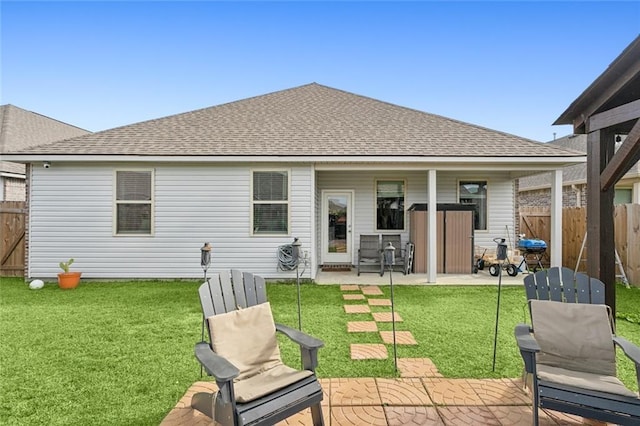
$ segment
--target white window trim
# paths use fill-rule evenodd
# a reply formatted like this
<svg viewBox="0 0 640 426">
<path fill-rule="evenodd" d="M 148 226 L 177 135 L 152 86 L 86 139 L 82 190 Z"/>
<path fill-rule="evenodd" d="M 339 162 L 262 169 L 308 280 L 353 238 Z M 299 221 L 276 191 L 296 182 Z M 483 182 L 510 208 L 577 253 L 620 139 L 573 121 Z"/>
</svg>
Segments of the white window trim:
<svg viewBox="0 0 640 426">
<path fill-rule="evenodd" d="M 155 235 L 155 169 L 143 168 L 117 168 L 113 172 L 112 217 L 112 235 L 119 237 L 147 237 Z M 122 203 L 123 204 L 151 204 L 150 233 L 140 233 L 132 234 L 128 233 L 124 234 L 119 234 L 117 231 L 117 206 Z M 117 176 L 118 172 L 128 172 L 126 171 L 147 172 L 151 172 L 151 200 L 147 201 L 137 200 L 117 200 Z"/>
<path fill-rule="evenodd" d="M 456 197 L 457 203 L 460 203 L 460 182 L 486 182 L 486 229 L 474 229 L 474 233 L 483 233 L 488 234 L 490 231 L 490 205 L 489 201 L 490 187 L 490 180 L 486 178 L 468 178 L 458 179 L 456 189 L 457 195 Z"/>
<path fill-rule="evenodd" d="M 386 178 L 374 178 L 373 193 L 373 221 L 375 232 L 383 233 L 396 234 L 399 232 L 406 232 L 407 228 L 407 195 L 408 191 L 407 184 L 407 179 L 403 178 Z M 403 229 L 378 229 L 377 224 L 377 190 L 379 181 L 399 181 L 403 182 L 403 194 L 404 202 L 405 206 L 403 210 L 403 214 L 404 218 L 403 223 Z"/>
<path fill-rule="evenodd" d="M 291 169 L 277 168 L 256 168 L 254 169 L 250 169 L 250 189 L 249 193 L 250 209 L 250 219 L 249 223 L 250 231 L 250 236 L 261 237 L 274 237 L 291 236 Z M 254 204 L 285 204 L 288 206 L 287 211 L 287 233 L 254 233 Z M 254 201 L 254 172 L 287 172 L 287 200 L 285 201 L 276 200 L 264 201 Z"/>
</svg>

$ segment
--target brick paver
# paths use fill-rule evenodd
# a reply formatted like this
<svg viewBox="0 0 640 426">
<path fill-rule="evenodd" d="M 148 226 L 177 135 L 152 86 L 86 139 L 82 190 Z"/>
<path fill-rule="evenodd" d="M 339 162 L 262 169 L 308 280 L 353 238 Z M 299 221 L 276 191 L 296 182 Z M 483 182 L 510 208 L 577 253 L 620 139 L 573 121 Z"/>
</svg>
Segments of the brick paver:
<svg viewBox="0 0 640 426">
<path fill-rule="evenodd" d="M 350 425 L 359 426 L 365 425 L 376 426 L 386 426 L 387 424 L 386 417 L 383 408 L 380 406 L 339 406 L 331 409 L 331 420 L 330 424 L 333 426 L 346 426 Z"/>
<path fill-rule="evenodd" d="M 358 378 L 346 379 L 339 378 L 335 379 L 331 379 L 331 407 L 340 406 L 355 406 L 381 405 L 382 403 L 378 393 L 375 379 L 371 378 Z"/>
<path fill-rule="evenodd" d="M 417 345 L 417 343 L 410 331 L 396 331 L 396 344 L 401 345 Z M 382 339 L 385 344 L 393 344 L 393 331 L 379 331 L 380 335 Z"/>
<path fill-rule="evenodd" d="M 382 344 L 351 344 L 350 349 L 351 359 L 354 360 L 379 359 L 387 359 L 388 355 L 386 346 Z"/>
<path fill-rule="evenodd" d="M 390 406 L 425 406 L 433 404 L 426 391 L 422 382 L 419 378 L 402 378 L 398 379 L 376 379 L 378 391 L 383 404 Z"/>
<path fill-rule="evenodd" d="M 479 425 L 502 426 L 500 422 L 491 411 L 489 408 L 482 406 L 447 406 L 445 407 L 438 407 L 438 411 L 447 426 L 458 426 Z"/>
<path fill-rule="evenodd" d="M 390 406 L 384 408 L 387 420 L 389 426 L 403 426 L 407 425 L 412 426 L 422 426 L 426 425 L 433 426 L 444 426 L 444 423 L 440 417 L 435 407 L 413 406 Z"/>
<path fill-rule="evenodd" d="M 473 386 L 465 379 L 451 379 L 429 378 L 422 379 L 433 402 L 438 405 L 456 405 L 462 406 L 464 405 L 475 406 L 484 405 L 478 394 L 473 390 Z"/>
<path fill-rule="evenodd" d="M 519 384 L 510 379 L 496 379 L 474 380 L 470 379 L 468 382 L 486 405 L 525 405 L 531 403 L 531 397 L 524 392 Z"/>
</svg>

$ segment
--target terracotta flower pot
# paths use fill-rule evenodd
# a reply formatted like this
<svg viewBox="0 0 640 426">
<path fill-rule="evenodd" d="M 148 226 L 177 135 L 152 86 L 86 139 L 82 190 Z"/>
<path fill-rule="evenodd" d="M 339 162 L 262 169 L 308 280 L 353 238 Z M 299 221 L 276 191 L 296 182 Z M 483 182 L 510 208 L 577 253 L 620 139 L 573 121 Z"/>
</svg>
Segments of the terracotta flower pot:
<svg viewBox="0 0 640 426">
<path fill-rule="evenodd" d="M 58 274 L 58 278 L 59 288 L 64 289 L 73 289 L 77 287 L 80 281 L 81 276 L 81 272 L 63 272 Z"/>
</svg>

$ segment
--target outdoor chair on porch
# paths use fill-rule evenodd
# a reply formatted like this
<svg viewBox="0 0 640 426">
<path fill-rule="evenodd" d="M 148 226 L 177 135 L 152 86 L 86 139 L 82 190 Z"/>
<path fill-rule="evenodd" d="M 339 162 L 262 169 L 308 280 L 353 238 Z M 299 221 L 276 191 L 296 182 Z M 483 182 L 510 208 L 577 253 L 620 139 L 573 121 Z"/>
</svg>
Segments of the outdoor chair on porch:
<svg viewBox="0 0 640 426">
<path fill-rule="evenodd" d="M 357 267 L 357 275 L 359 276 L 361 272 L 374 272 L 383 275 L 383 264 L 381 256 L 380 236 L 376 234 L 374 235 L 360 234 L 360 245 L 358 250 Z"/>
<path fill-rule="evenodd" d="M 515 327 L 515 336 L 525 367 L 525 372 L 532 376 L 533 412 L 533 424 L 538 426 L 538 408 L 554 410 L 585 417 L 625 425 L 640 425 L 640 401 L 638 394 L 626 388 L 616 376 L 616 345 L 635 363 L 637 380 L 640 386 L 640 348 L 616 335 L 609 307 L 604 304 L 604 283 L 580 273 L 576 274 L 568 268 L 552 268 L 548 271 L 540 271 L 525 278 L 525 285 L 531 318 L 531 325 L 520 324 Z"/>
<path fill-rule="evenodd" d="M 194 395 L 191 404 L 193 408 L 207 415 L 221 425 L 272 425 L 310 406 L 314 426 L 324 425 L 321 404 L 323 393 L 315 372 L 318 362 L 317 353 L 323 342 L 294 329 L 274 322 L 267 297 L 264 278 L 235 270 L 217 274 L 200 286 L 199 293 L 203 314 L 203 340 L 195 345 L 195 356 L 209 375 L 215 378 L 219 391 L 215 393 L 200 392 Z M 281 360 L 275 331 L 281 332 L 300 346 L 303 370 L 298 370 L 284 365 Z M 204 341 L 204 327 L 209 331 L 209 342 Z"/>
</svg>

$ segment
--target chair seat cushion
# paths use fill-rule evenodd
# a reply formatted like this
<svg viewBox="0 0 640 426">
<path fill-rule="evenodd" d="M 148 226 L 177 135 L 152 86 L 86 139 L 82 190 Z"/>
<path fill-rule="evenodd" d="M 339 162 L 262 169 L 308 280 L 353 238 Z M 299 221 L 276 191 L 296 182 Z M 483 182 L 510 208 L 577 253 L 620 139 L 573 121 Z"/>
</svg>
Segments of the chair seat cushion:
<svg viewBox="0 0 640 426">
<path fill-rule="evenodd" d="M 234 386 L 236 401 L 243 403 L 249 402 L 283 388 L 312 375 L 313 373 L 307 370 L 297 370 L 282 364 L 280 364 L 255 376 L 234 382 Z"/>
<path fill-rule="evenodd" d="M 257 375 L 282 363 L 276 337 L 276 331 L 269 302 L 266 302 L 243 309 L 236 310 L 223 314 L 215 315 L 207 318 L 211 336 L 212 349 L 219 355 L 225 358 L 235 366 L 240 372 L 237 381 Z"/>
<path fill-rule="evenodd" d="M 639 398 L 637 394 L 626 388 L 620 380 L 614 376 L 602 375 L 570 370 L 551 366 L 538 364 L 537 374 L 539 379 L 559 384 L 597 391 L 611 393 L 625 396 Z"/>
</svg>

